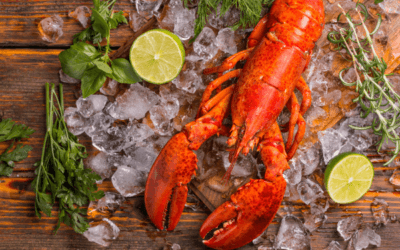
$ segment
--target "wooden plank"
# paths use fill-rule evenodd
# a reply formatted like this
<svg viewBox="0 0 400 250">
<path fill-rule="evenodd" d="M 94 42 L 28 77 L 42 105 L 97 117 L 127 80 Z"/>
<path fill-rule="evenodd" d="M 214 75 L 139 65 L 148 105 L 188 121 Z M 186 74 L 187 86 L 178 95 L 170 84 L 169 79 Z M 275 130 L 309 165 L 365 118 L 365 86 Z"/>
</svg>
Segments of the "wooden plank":
<svg viewBox="0 0 400 250">
<path fill-rule="evenodd" d="M 68 11 L 73 11 L 77 7 L 82 5 L 92 7 L 92 1 L 74 0 L 63 0 L 59 1 L 55 4 L 53 0 L 42 0 L 38 1 L 26 0 L 18 1 L 0 1 L 0 47 L 66 47 L 72 45 L 73 35 L 83 30 L 83 27 L 75 19 L 68 17 Z M 49 43 L 42 40 L 38 31 L 37 26 L 41 20 L 57 13 L 64 20 L 63 29 L 63 35 L 56 43 Z M 133 30 L 126 24 L 122 24 L 116 29 L 111 31 L 111 38 L 110 42 L 112 46 L 119 47 L 130 37 L 134 34 Z M 129 12 L 135 10 L 135 5 L 128 0 L 118 0 L 115 6 L 114 10 L 123 11 L 127 18 Z"/>
</svg>

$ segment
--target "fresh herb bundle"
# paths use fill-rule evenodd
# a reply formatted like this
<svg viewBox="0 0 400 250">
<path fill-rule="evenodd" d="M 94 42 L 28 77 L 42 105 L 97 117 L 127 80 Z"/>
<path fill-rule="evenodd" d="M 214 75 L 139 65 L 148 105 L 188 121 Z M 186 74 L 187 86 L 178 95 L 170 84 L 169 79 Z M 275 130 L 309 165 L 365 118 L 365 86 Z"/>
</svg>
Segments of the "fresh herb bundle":
<svg viewBox="0 0 400 250">
<path fill-rule="evenodd" d="M 128 60 L 121 58 L 111 60 L 108 55 L 110 51 L 110 30 L 116 28 L 121 23 L 127 23 L 126 19 L 123 15 L 122 11 L 115 13 L 112 12 L 116 0 L 103 1 L 97 0 L 93 0 L 94 6 L 92 9 L 91 26 L 80 33 L 76 34 L 74 40 L 74 44 L 68 49 L 59 54 L 59 58 L 63 71 L 71 77 L 81 80 L 81 86 L 83 99 L 98 91 L 102 86 L 108 77 L 113 79 L 120 83 L 132 84 L 141 80 L 136 74 Z M 106 37 L 107 44 L 104 47 L 100 46 L 100 42 Z M 92 45 L 85 43 L 86 40 L 98 45 L 98 49 Z"/>
<path fill-rule="evenodd" d="M 366 118 L 369 114 L 374 116 L 371 126 L 359 127 L 350 125 L 352 129 L 363 130 L 372 129 L 374 133 L 380 137 L 378 151 L 380 151 L 382 145 L 385 141 L 390 140 L 396 145 L 392 158 L 383 165 L 388 165 L 393 161 L 400 151 L 400 139 L 396 131 L 400 126 L 400 96 L 394 91 L 393 86 L 388 80 L 385 72 L 387 65 L 383 59 L 379 59 L 375 51 L 371 37 L 378 30 L 381 23 L 381 17 L 378 13 L 379 18 L 375 29 L 370 33 L 365 24 L 368 17 L 368 13 L 366 7 L 361 4 L 357 4 L 356 9 L 362 23 L 354 23 L 349 14 L 343 11 L 349 25 L 348 29 L 342 28 L 338 31 L 333 31 L 328 34 L 328 40 L 332 43 L 337 45 L 337 50 L 345 49 L 346 53 L 351 56 L 357 79 L 353 82 L 346 82 L 343 78 L 343 73 L 351 68 L 346 68 L 340 71 L 339 77 L 343 85 L 348 86 L 355 86 L 359 96 L 352 101 L 358 102 L 362 109 L 359 117 Z M 356 26 L 362 25 L 366 34 L 364 39 L 360 39 L 356 32 Z M 362 11 L 357 11 L 359 6 Z"/>
<path fill-rule="evenodd" d="M 28 152 L 32 150 L 32 146 L 24 146 L 21 144 L 17 144 L 16 149 L 12 150 L 16 140 L 17 141 L 23 138 L 30 138 L 28 137 L 36 131 L 32 129 L 23 124 L 16 125 L 14 120 L 13 122 L 10 118 L 0 121 L 0 142 L 8 141 L 9 140 L 14 140 L 11 144 L 0 156 L 0 176 L 10 176 L 12 172 L 16 162 L 24 160 L 28 156 Z"/>
<path fill-rule="evenodd" d="M 261 12 L 264 7 L 270 7 L 275 0 L 198 0 L 197 18 L 195 21 L 195 33 L 194 38 L 190 41 L 194 41 L 203 29 L 206 23 L 208 16 L 213 11 L 217 12 L 218 7 L 221 3 L 221 8 L 219 14 L 220 17 L 224 16 L 227 11 L 233 7 L 235 7 L 241 11 L 240 18 L 238 22 L 234 24 L 232 28 L 236 29 L 239 27 L 255 26 L 261 18 Z M 183 0 L 186 7 L 190 0 Z"/>
<path fill-rule="evenodd" d="M 83 145 L 79 143 L 77 137 L 68 131 L 64 118 L 63 89 L 61 83 L 59 87 L 59 100 L 53 83 L 49 90 L 49 84 L 46 82 L 46 124 L 47 130 L 44 140 L 41 160 L 34 165 L 37 167 L 35 171 L 36 177 L 31 185 L 36 194 L 35 203 L 35 213 L 41 219 L 41 211 L 51 217 L 51 209 L 57 200 L 59 204 L 59 219 L 55 231 L 56 234 L 62 222 L 72 227 L 77 233 L 84 233 L 89 227 L 88 220 L 83 216 L 86 215 L 86 209 L 81 209 L 80 207 L 95 199 L 99 199 L 104 196 L 103 191 L 97 191 L 96 181 L 101 179 L 101 177 L 89 169 L 85 169 L 83 163 L 83 159 L 87 157 L 86 149 Z M 55 103 L 59 107 L 58 111 Z"/>
</svg>

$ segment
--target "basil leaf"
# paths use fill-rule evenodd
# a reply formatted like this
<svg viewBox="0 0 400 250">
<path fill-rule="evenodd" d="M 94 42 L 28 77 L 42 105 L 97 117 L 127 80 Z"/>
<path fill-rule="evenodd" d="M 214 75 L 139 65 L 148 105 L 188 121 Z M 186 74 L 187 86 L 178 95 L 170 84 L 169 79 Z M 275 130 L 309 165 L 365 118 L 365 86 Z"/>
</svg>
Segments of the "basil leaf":
<svg viewBox="0 0 400 250">
<path fill-rule="evenodd" d="M 92 12 L 92 18 L 94 19 L 94 23 L 92 23 L 92 26 L 95 31 L 99 32 L 102 36 L 103 37 L 108 37 L 110 34 L 110 29 L 107 23 L 103 17 L 101 16 L 97 10 L 93 9 Z"/>
<path fill-rule="evenodd" d="M 105 74 L 96 67 L 93 67 L 93 68 L 86 70 L 83 75 L 81 79 L 81 86 L 83 98 L 86 98 L 92 94 L 96 93 L 102 86 L 106 80 L 106 78 Z"/>
<path fill-rule="evenodd" d="M 93 61 L 93 62 L 99 70 L 100 70 L 107 74 L 111 74 L 113 72 L 109 65 L 101 61 Z"/>
<path fill-rule="evenodd" d="M 111 66 L 113 71 L 111 76 L 110 74 L 109 77 L 115 80 L 120 83 L 124 83 L 131 84 L 141 81 L 141 78 L 137 75 L 133 69 L 133 68 L 129 61 L 123 58 L 119 58 L 112 61 L 111 62 Z"/>
<path fill-rule="evenodd" d="M 91 62 L 92 60 L 90 57 L 83 53 L 73 49 L 67 49 L 59 54 L 59 59 L 61 63 L 62 68 L 65 74 L 69 76 L 77 79 L 81 79 L 87 67 L 88 62 Z"/>
<path fill-rule="evenodd" d="M 83 42 L 79 42 L 74 44 L 70 46 L 70 48 L 83 53 L 89 57 L 93 60 L 97 58 L 98 56 L 103 55 L 97 51 L 96 47 L 95 47 L 92 45 Z"/>
</svg>

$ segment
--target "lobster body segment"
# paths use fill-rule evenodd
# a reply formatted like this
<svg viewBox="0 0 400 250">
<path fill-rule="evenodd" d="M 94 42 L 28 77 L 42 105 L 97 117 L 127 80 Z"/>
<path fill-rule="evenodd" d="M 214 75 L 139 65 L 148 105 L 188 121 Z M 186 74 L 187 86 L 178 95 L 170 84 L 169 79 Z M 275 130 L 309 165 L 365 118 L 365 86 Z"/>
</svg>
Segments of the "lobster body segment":
<svg viewBox="0 0 400 250">
<path fill-rule="evenodd" d="M 304 114 L 311 104 L 311 92 L 301 75 L 309 63 L 314 45 L 320 36 L 324 26 L 324 12 L 322 0 L 275 0 L 269 14 L 260 20 L 248 40 L 248 49 L 231 56 L 220 66 L 204 70 L 204 74 L 218 73 L 219 77 L 208 85 L 203 95 L 196 120 L 186 125 L 183 131 L 173 137 L 163 149 L 152 167 L 146 184 L 145 205 L 150 218 L 159 229 L 173 230 L 177 224 L 184 207 L 187 194 L 187 184 L 195 172 L 197 159 L 192 150 L 197 150 L 205 140 L 218 133 L 227 133 L 222 121 L 230 112 L 232 116 L 232 126 L 227 144 L 233 148 L 230 154 L 231 165 L 224 177 L 229 178 L 239 153 L 246 154 L 255 147 L 260 153 L 261 159 L 267 168 L 263 180 L 252 180 L 239 189 L 230 199 L 215 210 L 206 220 L 200 230 L 200 235 L 204 238 L 215 228 L 221 225 L 204 244 L 215 249 L 234 249 L 249 243 L 266 229 L 276 214 L 284 195 L 286 184 L 282 174 L 289 167 L 288 161 L 294 154 L 305 132 Z M 286 105 L 291 114 L 289 122 L 280 128 L 275 120 Z M 220 87 L 225 81 L 238 76 L 237 83 L 221 91 Z M 240 60 L 247 60 L 243 68 L 230 71 Z M 295 88 L 301 92 L 303 99 L 300 106 L 294 93 Z M 286 143 L 282 140 L 281 131 L 288 132 Z M 218 91 L 211 99 L 214 90 Z M 294 132 L 297 124 L 298 130 Z"/>
</svg>

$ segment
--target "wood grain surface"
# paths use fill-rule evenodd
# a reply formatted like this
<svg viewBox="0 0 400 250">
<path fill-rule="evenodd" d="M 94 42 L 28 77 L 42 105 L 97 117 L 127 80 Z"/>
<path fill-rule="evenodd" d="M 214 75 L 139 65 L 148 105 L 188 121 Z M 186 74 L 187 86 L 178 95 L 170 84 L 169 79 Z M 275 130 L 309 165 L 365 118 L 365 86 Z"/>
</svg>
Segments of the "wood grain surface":
<svg viewBox="0 0 400 250">
<path fill-rule="evenodd" d="M 30 144 L 33 148 L 27 159 L 17 164 L 11 177 L 0 177 L 0 249 L 101 249 L 99 245 L 91 242 L 68 227 L 63 225 L 56 236 L 52 232 L 57 221 L 56 217 L 43 217 L 41 221 L 34 215 L 34 194 L 30 188 L 30 182 L 34 176 L 33 162 L 39 161 L 45 129 L 44 83 L 48 82 L 59 83 L 58 72 L 61 68 L 57 55 L 72 43 L 72 36 L 83 29 L 75 20 L 67 17 L 68 11 L 82 5 L 91 6 L 91 1 L 70 0 L 1 0 L 0 5 L 0 115 L 5 118 L 10 118 L 33 128 L 37 131 L 28 139 L 23 140 L 23 144 Z M 175 232 L 159 232 L 151 223 L 145 211 L 143 197 L 137 196 L 127 200 L 111 219 L 122 230 L 119 236 L 112 244 L 109 249 L 163 249 L 167 243 L 178 243 L 184 249 L 207 249 L 198 234 L 200 226 L 211 211 L 205 208 L 195 211 L 186 207 Z M 328 219 L 324 225 L 312 233 L 312 249 L 323 249 L 333 240 L 339 241 L 344 249 L 347 244 L 340 237 L 336 230 L 336 225 L 339 220 L 347 216 L 361 213 L 366 223 L 373 223 L 370 205 L 375 196 L 384 199 L 389 205 L 390 215 L 395 215 L 400 219 L 400 193 L 388 181 L 394 168 L 382 167 L 382 158 L 370 151 L 375 167 L 375 178 L 371 190 L 360 200 L 349 205 L 331 206 L 327 213 Z M 64 35 L 60 40 L 52 44 L 42 41 L 37 30 L 37 26 L 41 19 L 53 14 L 59 14 L 64 20 Z M 400 222 L 396 221 L 376 230 L 382 237 L 382 249 L 398 249 L 400 244 Z M 295 215 L 302 219 L 302 211 L 307 211 L 309 207 L 300 201 L 290 202 L 285 199 L 268 231 L 268 235 L 275 235 L 279 228 L 279 223 L 285 207 L 293 206 Z M 128 25 L 123 25 L 111 33 L 111 45 L 115 50 L 134 34 Z M 64 84 L 65 107 L 75 106 L 77 86 Z M 123 10 L 126 14 L 134 9 L 134 5 L 128 0 L 119 0 L 115 10 Z M 94 152 L 89 136 L 81 135 L 80 140 L 87 148 L 90 155 Z M 98 186 L 101 190 L 110 191 L 114 190 L 109 180 Z M 257 249 L 254 245 L 250 244 L 239 249 Z M 7 147 L 8 143 L 1 143 L 0 153 Z M 57 216 L 56 207 L 52 214 Z"/>
</svg>

